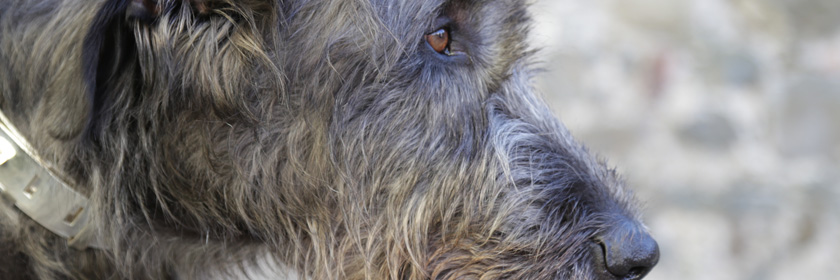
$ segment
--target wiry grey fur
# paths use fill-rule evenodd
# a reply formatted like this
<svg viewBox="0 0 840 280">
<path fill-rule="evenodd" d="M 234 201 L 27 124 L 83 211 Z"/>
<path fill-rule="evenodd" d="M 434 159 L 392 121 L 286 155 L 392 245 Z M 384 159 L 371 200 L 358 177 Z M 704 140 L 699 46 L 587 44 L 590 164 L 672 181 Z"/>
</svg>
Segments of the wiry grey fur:
<svg viewBox="0 0 840 280">
<path fill-rule="evenodd" d="M 529 19 L 522 0 L 473 1 L 469 0 L 160 0 L 154 18 L 129 17 L 125 11 L 127 1 L 59 0 L 0 0 L 0 107 L 45 158 L 68 176 L 75 189 L 91 197 L 93 222 L 108 250 L 76 250 L 14 209 L 10 201 L 0 200 L 0 276 L 15 279 L 195 279 L 232 277 L 262 261 L 312 279 L 595 279 L 588 245 L 593 237 L 620 217 L 639 222 L 632 196 L 615 174 L 578 144 L 535 95 L 530 80 L 534 72 L 526 39 Z M 440 14 L 452 18 L 453 38 L 469 56 L 460 60 L 438 55 L 426 44 L 423 35 L 436 30 Z"/>
</svg>

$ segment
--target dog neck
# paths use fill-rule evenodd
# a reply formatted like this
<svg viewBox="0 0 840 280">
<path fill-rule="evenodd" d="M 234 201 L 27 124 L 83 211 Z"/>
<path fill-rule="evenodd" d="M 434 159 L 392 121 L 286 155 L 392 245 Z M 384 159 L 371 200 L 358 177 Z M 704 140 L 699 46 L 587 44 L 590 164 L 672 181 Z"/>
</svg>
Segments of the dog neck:
<svg viewBox="0 0 840 280">
<path fill-rule="evenodd" d="M 39 157 L 35 151 L 4 114 L 0 110 L 0 194 L 11 200 L 18 209 L 30 218 L 55 234 L 68 240 L 68 244 L 76 249 L 95 248 L 104 248 L 101 241 L 94 237 L 95 230 L 90 227 L 88 198 L 74 190 L 57 175 L 59 173 Z"/>
</svg>

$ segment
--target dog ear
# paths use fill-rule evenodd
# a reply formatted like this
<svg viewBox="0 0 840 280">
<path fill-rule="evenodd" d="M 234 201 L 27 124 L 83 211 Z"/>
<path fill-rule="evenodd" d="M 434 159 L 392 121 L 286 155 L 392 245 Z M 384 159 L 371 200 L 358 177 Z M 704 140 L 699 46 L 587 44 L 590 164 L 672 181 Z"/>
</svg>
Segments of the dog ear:
<svg viewBox="0 0 840 280">
<path fill-rule="evenodd" d="M 140 68 L 141 48 L 134 33 L 143 28 L 158 24 L 167 24 L 159 21 L 171 13 L 175 16 L 180 12 L 186 12 L 198 17 L 197 23 L 209 18 L 219 11 L 225 10 L 233 3 L 243 3 L 224 0 L 107 0 L 100 7 L 92 21 L 83 43 L 82 68 L 87 92 L 89 113 L 83 136 L 87 139 L 96 139 L 107 122 L 112 121 L 112 115 L 120 113 L 119 100 L 131 100 L 141 92 L 142 82 L 138 77 L 142 75 Z M 266 2 L 247 2 L 257 9 L 267 9 Z M 224 19 L 237 18 L 233 14 L 227 13 Z M 260 8 L 256 8 L 256 3 L 260 3 Z"/>
<path fill-rule="evenodd" d="M 99 122 L 106 120 L 109 113 L 106 107 L 120 94 L 125 92 L 114 92 L 117 90 L 126 88 L 125 83 L 130 83 L 132 79 L 119 79 L 132 71 L 137 60 L 137 53 L 136 46 L 129 21 L 131 17 L 150 19 L 158 10 L 154 9 L 157 5 L 149 5 L 153 0 L 109 0 L 104 3 L 94 17 L 83 43 L 82 64 L 83 77 L 87 86 L 87 93 L 90 110 L 84 136 L 88 138 L 97 136 L 100 125 Z"/>
</svg>

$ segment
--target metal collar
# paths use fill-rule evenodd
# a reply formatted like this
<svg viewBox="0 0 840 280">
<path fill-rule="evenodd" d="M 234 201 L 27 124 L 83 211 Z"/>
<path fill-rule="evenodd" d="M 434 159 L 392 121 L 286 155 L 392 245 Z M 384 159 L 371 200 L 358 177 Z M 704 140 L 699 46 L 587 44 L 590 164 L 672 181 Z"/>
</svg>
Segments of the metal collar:
<svg viewBox="0 0 840 280">
<path fill-rule="evenodd" d="M 80 249 L 91 248 L 104 248 L 100 240 L 94 238 L 96 230 L 91 228 L 89 220 L 89 203 L 88 198 L 72 189 L 56 175 L 57 171 L 39 157 L 35 151 L 4 114 L 0 110 L 0 192 L 11 198 L 17 208 L 39 224 L 56 234 L 67 239 L 70 246 Z"/>
</svg>

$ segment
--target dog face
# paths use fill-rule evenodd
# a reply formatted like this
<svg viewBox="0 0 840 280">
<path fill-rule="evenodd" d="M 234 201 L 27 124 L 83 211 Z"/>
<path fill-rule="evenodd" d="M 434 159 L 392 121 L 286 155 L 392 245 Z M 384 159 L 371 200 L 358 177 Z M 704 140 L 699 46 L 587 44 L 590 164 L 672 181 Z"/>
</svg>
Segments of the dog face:
<svg viewBox="0 0 840 280">
<path fill-rule="evenodd" d="M 229 244 L 241 244 L 224 250 L 246 253 L 264 243 L 277 261 L 315 279 L 343 278 L 448 279 L 510 278 L 515 279 L 641 279 L 658 261 L 658 247 L 641 225 L 632 194 L 615 174 L 579 144 L 536 96 L 531 85 L 535 52 L 527 44 L 529 17 L 523 0 L 449 1 L 370 0 L 336 1 L 110 0 L 100 4 L 75 4 L 87 30 L 78 64 L 86 89 L 68 96 L 81 96 L 85 118 L 57 120 L 81 129 L 61 133 L 73 146 L 73 159 L 63 168 L 90 193 L 98 211 L 95 217 L 114 251 L 117 268 L 150 264 L 141 251 L 160 251 L 176 242 L 195 253 Z M 156 244 L 150 249 L 140 247 L 144 240 Z M 173 256 L 154 254 L 163 263 Z"/>
</svg>

